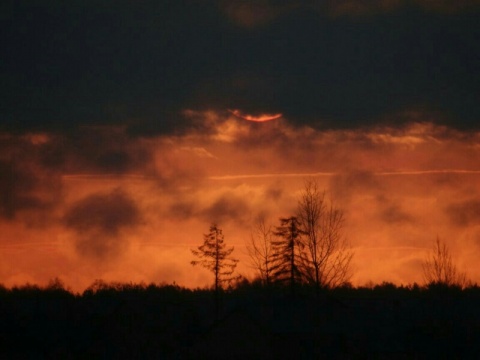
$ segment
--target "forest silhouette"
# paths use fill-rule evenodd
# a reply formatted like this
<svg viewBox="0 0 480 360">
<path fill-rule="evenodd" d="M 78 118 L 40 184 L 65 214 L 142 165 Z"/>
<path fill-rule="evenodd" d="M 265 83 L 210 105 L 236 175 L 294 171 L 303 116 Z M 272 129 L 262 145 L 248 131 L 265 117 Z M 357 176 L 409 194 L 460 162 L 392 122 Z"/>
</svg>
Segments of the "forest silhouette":
<svg viewBox="0 0 480 360">
<path fill-rule="evenodd" d="M 393 358 L 478 358 L 480 354 L 480 313 L 477 308 L 480 301 L 480 287 L 473 285 L 465 287 L 438 285 L 420 286 L 416 284 L 400 286 L 389 283 L 354 288 L 348 285 L 322 291 L 319 298 L 315 286 L 296 284 L 295 298 L 292 298 L 289 286 L 266 286 L 259 281 L 240 280 L 220 292 L 220 310 L 217 318 L 214 302 L 214 289 L 187 289 L 174 284 L 159 284 L 108 283 L 98 280 L 82 293 L 72 293 L 57 279 L 44 287 L 29 284 L 11 288 L 0 287 L 0 357 L 6 359 L 61 359 L 240 359 Z"/>
</svg>

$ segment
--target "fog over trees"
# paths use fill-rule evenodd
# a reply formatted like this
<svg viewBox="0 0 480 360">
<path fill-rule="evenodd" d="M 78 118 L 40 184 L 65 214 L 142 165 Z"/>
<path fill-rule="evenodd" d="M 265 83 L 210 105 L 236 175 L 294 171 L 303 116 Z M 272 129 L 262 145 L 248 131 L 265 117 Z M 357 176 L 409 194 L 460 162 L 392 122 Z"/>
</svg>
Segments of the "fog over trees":
<svg viewBox="0 0 480 360">
<path fill-rule="evenodd" d="M 296 284 L 307 283 L 315 286 L 318 295 L 320 289 L 333 288 L 348 283 L 352 275 L 350 264 L 354 254 L 343 233 L 344 219 L 343 211 L 335 206 L 332 200 L 328 199 L 324 191 L 320 191 L 318 183 L 314 180 L 308 179 L 305 183 L 299 199 L 296 215 L 279 219 L 280 225 L 274 226 L 266 223 L 265 218 L 258 219 L 254 226 L 251 236 L 246 245 L 250 260 L 250 264 L 264 284 L 281 283 L 289 282 L 293 294 Z"/>
<path fill-rule="evenodd" d="M 272 244 L 274 233 L 271 225 L 267 225 L 264 217 L 260 217 L 256 221 L 254 225 L 249 239 L 246 246 L 250 261 L 250 267 L 255 270 L 255 274 L 267 287 L 271 285 L 273 280 L 273 276 L 274 258 L 273 260 L 274 250 Z"/>
<path fill-rule="evenodd" d="M 434 246 L 425 259 L 423 263 L 423 274 L 426 285 L 456 286 L 462 288 L 468 283 L 466 272 L 459 271 L 446 244 L 437 236 Z"/>
<path fill-rule="evenodd" d="M 349 281 L 352 274 L 350 265 L 353 253 L 343 232 L 345 216 L 314 180 L 307 180 L 300 195 L 296 213 L 279 219 L 272 225 L 263 216 L 256 220 L 246 244 L 251 266 L 256 272 L 253 280 L 235 273 L 238 261 L 233 255 L 234 247 L 228 246 L 220 224 L 212 223 L 200 246 L 191 249 L 193 266 L 200 265 L 213 274 L 211 287 L 191 289 L 169 284 L 137 284 L 107 283 L 98 279 L 81 294 L 71 292 L 58 277 L 44 287 L 28 284 L 10 289 L 0 286 L 0 358 L 117 358 L 207 359 L 256 358 L 268 359 L 365 358 L 480 358 L 480 346 L 478 341 L 480 288 L 467 280 L 466 273 L 459 271 L 447 245 L 437 237 L 435 245 L 423 262 L 424 284 L 396 285 L 392 283 L 353 287 Z"/>
<path fill-rule="evenodd" d="M 343 211 L 335 206 L 332 200 L 328 200 L 325 192 L 320 191 L 318 183 L 314 180 L 306 180 L 305 185 L 298 204 L 298 219 L 304 235 L 305 252 L 304 263 L 305 275 L 308 281 L 314 284 L 318 288 L 329 288 L 338 286 L 349 281 L 352 275 L 350 267 L 350 263 L 353 256 L 353 252 L 350 248 L 343 233 L 344 218 Z"/>
</svg>

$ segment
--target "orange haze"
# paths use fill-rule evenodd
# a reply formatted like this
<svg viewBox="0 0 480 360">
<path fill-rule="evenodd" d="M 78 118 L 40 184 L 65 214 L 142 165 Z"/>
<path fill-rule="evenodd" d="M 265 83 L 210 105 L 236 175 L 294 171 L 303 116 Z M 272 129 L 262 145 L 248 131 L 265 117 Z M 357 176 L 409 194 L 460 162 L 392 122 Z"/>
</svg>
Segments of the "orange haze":
<svg viewBox="0 0 480 360">
<path fill-rule="evenodd" d="M 138 138 L 128 137 L 122 128 L 87 128 L 78 136 L 87 145 L 89 137 L 95 134 L 95 154 L 88 158 L 89 146 L 73 146 L 68 139 L 57 134 L 1 135 L 2 155 L 9 193 L 9 201 L 4 203 L 0 223 L 0 281 L 9 286 L 26 282 L 44 284 L 56 275 L 74 290 L 80 291 L 99 278 L 109 281 L 173 282 L 190 287 L 209 285 L 212 279 L 206 271 L 191 266 L 190 248 L 199 245 L 211 222 L 216 222 L 223 229 L 226 243 L 235 246 L 234 254 L 240 259 L 238 271 L 248 277 L 253 276 L 244 250 L 252 222 L 262 214 L 274 225 L 279 217 L 293 214 L 305 177 L 315 177 L 337 205 L 344 210 L 346 221 L 344 233 L 355 252 L 352 280 L 354 284 L 387 281 L 398 283 L 422 282 L 421 263 L 437 235 L 447 242 L 458 265 L 474 282 L 480 279 L 480 267 L 477 260 L 480 254 L 480 134 L 463 132 L 421 121 L 423 114 L 411 114 L 412 123 L 400 128 L 322 131 L 307 127 L 292 127 L 286 119 L 258 124 L 237 119 L 238 115 L 225 117 L 217 112 L 197 112 L 189 110 L 185 114 L 200 120 L 209 131 L 198 130 L 179 135 Z M 57 153 L 63 154 L 61 163 L 48 155 Z M 10 184 L 8 176 L 19 180 Z M 105 163 L 98 160 L 105 154 Z"/>
</svg>

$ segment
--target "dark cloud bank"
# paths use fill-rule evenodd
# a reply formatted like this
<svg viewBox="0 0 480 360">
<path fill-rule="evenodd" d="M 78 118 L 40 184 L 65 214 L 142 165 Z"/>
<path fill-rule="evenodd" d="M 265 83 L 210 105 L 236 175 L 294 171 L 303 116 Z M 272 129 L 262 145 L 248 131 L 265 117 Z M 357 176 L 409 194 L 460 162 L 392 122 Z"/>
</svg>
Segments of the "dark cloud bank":
<svg viewBox="0 0 480 360">
<path fill-rule="evenodd" d="M 134 228 L 141 224 L 141 212 L 134 200 L 128 195 L 121 190 L 117 189 L 109 193 L 100 193 L 91 195 L 73 204 L 67 211 L 63 219 L 64 225 L 74 231 L 77 237 L 76 242 L 76 248 L 79 253 L 86 256 L 92 256 L 95 258 L 103 258 L 116 255 L 122 250 L 125 245 L 126 240 L 122 235 L 122 231 Z"/>
<path fill-rule="evenodd" d="M 61 203 L 62 195 L 62 185 L 59 171 L 47 165 L 44 157 L 43 146 L 34 144 L 24 137 L 5 137 L 0 138 L 0 218 L 11 220 L 18 218 L 20 214 L 31 225 L 47 224 L 47 215 L 54 210 L 57 204 Z M 43 215 L 35 218 L 34 213 Z"/>
<path fill-rule="evenodd" d="M 172 204 L 168 210 L 168 215 L 175 219 L 185 220 L 194 217 L 202 219 L 203 221 L 210 222 L 214 219 L 213 222 L 225 223 L 230 221 L 234 221 L 238 223 L 245 223 L 253 209 L 251 209 L 247 200 L 238 197 L 232 194 L 225 194 L 216 198 L 212 203 L 202 207 L 197 203 L 190 201 L 179 201 Z"/>
<path fill-rule="evenodd" d="M 19 132 L 39 131 L 72 131 L 85 124 L 125 125 L 131 134 L 140 135 L 175 133 L 196 125 L 181 115 L 184 109 L 215 109 L 240 108 L 248 112 L 282 112 L 291 121 L 323 127 L 355 127 L 378 124 L 394 114 L 413 109 L 435 114 L 438 121 L 463 129 L 477 128 L 480 115 L 479 84 L 480 68 L 478 39 L 480 35 L 478 1 L 460 1 L 456 7 L 440 1 L 436 7 L 430 1 L 322 1 L 260 1 L 256 2 L 220 1 L 76 1 L 68 2 L 11 0 L 3 3 L 1 28 L 3 49 L 0 129 Z M 400 123 L 407 120 L 397 116 L 392 122 Z"/>
</svg>

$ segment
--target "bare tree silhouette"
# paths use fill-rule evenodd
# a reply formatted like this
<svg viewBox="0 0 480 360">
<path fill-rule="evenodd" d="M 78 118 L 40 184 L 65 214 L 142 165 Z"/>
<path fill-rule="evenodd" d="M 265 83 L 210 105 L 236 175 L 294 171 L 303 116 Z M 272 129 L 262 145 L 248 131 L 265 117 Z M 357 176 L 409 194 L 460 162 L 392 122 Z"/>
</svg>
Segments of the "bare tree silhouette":
<svg viewBox="0 0 480 360">
<path fill-rule="evenodd" d="M 219 291 L 222 287 L 222 283 L 229 282 L 235 279 L 232 275 L 236 267 L 238 260 L 231 257 L 234 247 L 227 248 L 224 242 L 224 236 L 222 230 L 214 223 L 210 226 L 208 234 L 204 234 L 204 243 L 196 249 L 191 249 L 192 253 L 200 259 L 191 261 L 192 266 L 200 265 L 211 271 L 214 275 L 215 308 L 217 315 L 219 308 Z"/>
<path fill-rule="evenodd" d="M 434 284 L 434 285 L 457 286 L 464 288 L 467 284 L 467 280 L 466 273 L 458 271 L 457 267 L 453 261 L 450 251 L 445 243 L 437 236 L 434 247 L 426 257 L 423 263 L 423 274 L 425 282 L 428 285 Z"/>
<path fill-rule="evenodd" d="M 264 285 L 269 286 L 272 280 L 273 257 L 274 253 L 272 243 L 274 234 L 271 225 L 267 225 L 264 217 L 259 217 L 255 223 L 248 242 L 246 244 L 247 251 L 250 258 L 250 265 L 258 274 Z"/>
<path fill-rule="evenodd" d="M 294 296 L 296 284 L 302 282 L 303 276 L 301 268 L 302 251 L 304 247 L 301 237 L 303 232 L 300 228 L 298 219 L 294 216 L 286 218 L 280 218 L 280 225 L 276 227 L 274 234 L 277 238 L 272 243 L 274 264 L 272 268 L 272 274 L 276 281 L 281 282 L 289 282 L 292 296 Z"/>
<path fill-rule="evenodd" d="M 298 204 L 298 215 L 299 223 L 305 235 L 305 240 L 306 250 L 304 260 L 304 272 L 307 280 L 315 285 L 317 289 L 317 295 L 320 288 L 330 288 L 338 286 L 348 282 L 352 275 L 350 269 L 351 260 L 353 256 L 353 252 L 348 245 L 345 238 L 342 233 L 344 222 L 343 212 L 339 209 L 335 207 L 332 201 L 327 199 L 324 191 L 319 190 L 318 183 L 314 180 L 306 180 L 305 185 Z"/>
</svg>

